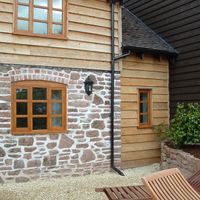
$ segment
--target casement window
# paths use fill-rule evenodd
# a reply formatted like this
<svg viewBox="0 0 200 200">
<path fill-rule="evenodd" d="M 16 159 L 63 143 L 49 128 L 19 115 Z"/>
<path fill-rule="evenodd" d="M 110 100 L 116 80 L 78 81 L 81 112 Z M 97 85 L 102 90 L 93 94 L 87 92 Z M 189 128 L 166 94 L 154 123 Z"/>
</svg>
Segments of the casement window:
<svg viewBox="0 0 200 200">
<path fill-rule="evenodd" d="M 37 134 L 54 133 L 61 132 L 66 130 L 66 86 L 62 84 L 49 82 L 45 81 L 22 81 L 18 82 L 12 83 L 12 134 Z"/>
<path fill-rule="evenodd" d="M 147 89 L 139 89 L 139 128 L 147 128 L 151 126 L 151 90 Z"/>
<path fill-rule="evenodd" d="M 66 36 L 66 0 L 14 0 L 16 1 L 15 6 L 15 22 L 14 27 L 15 31 L 13 31 L 17 34 L 22 34 L 27 35 L 47 37 L 58 38 L 65 38 Z"/>
</svg>

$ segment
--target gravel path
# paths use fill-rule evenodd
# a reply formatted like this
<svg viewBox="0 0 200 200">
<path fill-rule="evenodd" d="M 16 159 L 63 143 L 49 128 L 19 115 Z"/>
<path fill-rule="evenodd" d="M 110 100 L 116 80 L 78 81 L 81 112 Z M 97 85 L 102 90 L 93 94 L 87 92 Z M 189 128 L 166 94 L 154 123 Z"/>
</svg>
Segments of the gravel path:
<svg viewBox="0 0 200 200">
<path fill-rule="evenodd" d="M 59 179 L 38 180 L 36 181 L 26 183 L 8 184 L 0 185 L 0 200 L 80 200 L 78 199 L 85 200 L 108 200 L 103 193 L 96 193 L 95 190 L 96 187 L 112 186 L 133 185 L 140 184 L 141 182 L 140 178 L 151 173 L 159 170 L 159 164 L 155 164 L 150 166 L 131 169 L 126 170 L 122 171 L 127 175 L 123 177 L 113 172 L 106 173 L 101 175 L 90 175 L 82 177 L 67 177 Z"/>
</svg>

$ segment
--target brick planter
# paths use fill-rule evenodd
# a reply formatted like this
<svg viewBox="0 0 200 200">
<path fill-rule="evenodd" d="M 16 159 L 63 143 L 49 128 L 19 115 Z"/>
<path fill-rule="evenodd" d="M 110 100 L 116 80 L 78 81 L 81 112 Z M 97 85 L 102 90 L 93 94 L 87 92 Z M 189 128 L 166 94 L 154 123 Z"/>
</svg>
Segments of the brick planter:
<svg viewBox="0 0 200 200">
<path fill-rule="evenodd" d="M 178 149 L 174 149 L 167 146 L 166 142 L 162 142 L 161 147 L 161 169 L 165 169 L 172 168 L 176 167 L 180 169 L 185 176 L 189 176 L 193 173 L 198 170 L 200 170 L 200 159 L 196 158 L 192 155 L 183 151 Z"/>
</svg>

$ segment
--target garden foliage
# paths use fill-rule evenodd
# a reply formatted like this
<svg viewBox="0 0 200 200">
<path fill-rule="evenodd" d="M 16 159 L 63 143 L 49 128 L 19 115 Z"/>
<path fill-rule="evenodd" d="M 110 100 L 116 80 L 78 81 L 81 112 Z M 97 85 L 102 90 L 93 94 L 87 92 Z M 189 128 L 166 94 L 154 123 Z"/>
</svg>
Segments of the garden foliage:
<svg viewBox="0 0 200 200">
<path fill-rule="evenodd" d="M 200 144 L 200 104 L 196 103 L 190 103 L 186 104 L 180 103 L 177 106 L 176 113 L 173 119 L 172 119 L 169 127 L 165 124 L 161 124 L 154 128 L 154 131 L 160 135 L 162 140 L 163 139 L 167 139 L 172 142 L 172 143 L 175 147 L 180 148 L 184 145 L 193 144 Z"/>
<path fill-rule="evenodd" d="M 195 144 L 200 143 L 200 104 L 196 103 L 191 103 L 187 104 L 178 104 L 177 106 L 176 113 L 174 119 L 172 119 L 169 130 L 168 131 L 167 136 L 172 143 L 177 147 L 179 148 L 184 145 L 189 144 Z"/>
</svg>

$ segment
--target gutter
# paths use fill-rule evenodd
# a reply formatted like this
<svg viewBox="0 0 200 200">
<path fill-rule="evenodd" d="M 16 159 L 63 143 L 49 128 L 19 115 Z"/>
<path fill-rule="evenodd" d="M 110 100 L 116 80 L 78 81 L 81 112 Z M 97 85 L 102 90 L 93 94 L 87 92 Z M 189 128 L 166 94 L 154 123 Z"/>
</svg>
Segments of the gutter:
<svg viewBox="0 0 200 200">
<path fill-rule="evenodd" d="M 116 61 L 125 57 L 131 54 L 129 53 L 125 54 L 115 57 L 115 39 L 114 35 L 115 31 L 114 19 L 115 5 L 115 0 L 111 0 L 111 116 L 110 114 L 111 122 L 111 159 L 111 168 L 115 171 L 120 175 L 123 176 L 125 176 L 122 171 L 115 166 L 114 157 L 114 98 L 115 90 L 114 92 L 115 86 L 114 82 L 115 80 L 115 63 Z"/>
</svg>

